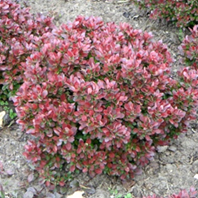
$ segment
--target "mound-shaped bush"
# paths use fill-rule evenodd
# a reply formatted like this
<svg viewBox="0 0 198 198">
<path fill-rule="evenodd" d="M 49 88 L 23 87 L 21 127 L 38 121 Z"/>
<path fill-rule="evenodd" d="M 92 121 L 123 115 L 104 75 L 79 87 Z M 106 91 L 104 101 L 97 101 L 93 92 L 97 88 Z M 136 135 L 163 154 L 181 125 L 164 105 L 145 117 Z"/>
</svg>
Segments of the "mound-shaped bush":
<svg viewBox="0 0 198 198">
<path fill-rule="evenodd" d="M 0 83 L 3 90 L 3 95 L 7 91 L 8 97 L 15 94 L 19 86 L 23 81 L 23 73 L 24 71 L 23 64 L 26 60 L 26 57 L 30 55 L 35 48 L 38 47 L 39 43 L 37 43 L 39 36 L 51 31 L 54 27 L 54 24 L 52 22 L 52 18 L 42 16 L 42 15 L 33 16 L 29 11 L 29 8 L 21 8 L 19 4 L 16 3 L 9 0 L 0 0 Z"/>
<path fill-rule="evenodd" d="M 18 117 L 18 122 L 31 138 L 26 146 L 25 156 L 36 165 L 41 177 L 45 179 L 47 185 L 54 184 L 63 185 L 69 179 L 72 172 L 78 171 L 87 172 L 92 176 L 103 173 L 119 176 L 123 179 L 133 177 L 140 167 L 148 163 L 154 154 L 156 146 L 167 144 L 170 138 L 175 138 L 179 134 L 186 131 L 189 121 L 195 118 L 195 105 L 197 105 L 198 91 L 190 85 L 186 76 L 190 71 L 183 69 L 180 74 L 182 81 L 174 80 L 170 74 L 172 59 L 165 45 L 161 42 L 154 42 L 150 33 L 134 29 L 126 23 L 118 25 L 111 23 L 106 24 L 98 18 L 90 17 L 91 18 L 78 17 L 74 22 L 56 29 L 40 38 L 41 47 L 27 58 L 25 66 L 24 81 L 14 100 Z M 197 75 L 194 75 L 190 82 L 197 83 Z"/>
<path fill-rule="evenodd" d="M 191 27 L 198 23 L 198 1 L 194 0 L 145 0 L 130 0 L 133 2 L 137 4 L 141 8 L 145 8 L 150 10 L 150 17 L 154 19 L 159 18 L 164 18 L 168 21 L 174 22 L 179 27 Z"/>
</svg>

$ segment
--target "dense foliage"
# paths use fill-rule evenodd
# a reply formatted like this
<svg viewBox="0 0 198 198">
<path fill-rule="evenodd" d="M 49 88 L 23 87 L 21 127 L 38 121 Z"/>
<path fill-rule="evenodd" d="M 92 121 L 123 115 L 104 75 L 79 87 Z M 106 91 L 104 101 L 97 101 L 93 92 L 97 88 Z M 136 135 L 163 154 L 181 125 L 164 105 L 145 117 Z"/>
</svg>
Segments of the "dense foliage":
<svg viewBox="0 0 198 198">
<path fill-rule="evenodd" d="M 9 0 L 0 0 L 0 73 L 1 95 L 0 99 L 6 100 L 11 96 L 15 94 L 18 88 L 23 81 L 23 73 L 24 71 L 23 64 L 25 61 L 27 56 L 29 56 L 36 46 L 36 42 L 43 33 L 50 32 L 54 26 L 51 18 L 40 15 L 34 16 L 30 14 L 28 8 L 21 8 L 20 5 Z"/>
<path fill-rule="evenodd" d="M 172 59 L 165 45 L 161 42 L 154 42 L 150 33 L 134 29 L 129 24 L 122 24 L 118 26 L 113 23 L 104 24 L 99 18 L 89 17 L 91 18 L 78 17 L 73 23 L 56 28 L 50 33 L 44 34 L 39 38 L 40 46 L 26 59 L 24 77 L 24 82 L 20 88 L 15 99 L 16 110 L 18 115 L 18 122 L 22 127 L 32 138 L 26 146 L 25 156 L 35 164 L 41 176 L 45 178 L 48 185 L 52 183 L 62 185 L 69 179 L 70 173 L 80 170 L 88 173 L 92 176 L 103 173 L 120 176 L 122 180 L 128 177 L 133 177 L 138 168 L 148 163 L 154 154 L 156 146 L 166 144 L 170 138 L 175 138 L 179 134 L 186 131 L 189 121 L 195 118 L 195 106 L 197 102 L 198 92 L 196 88 L 197 80 L 197 75 L 190 76 L 191 82 L 186 76 L 191 74 L 191 70 L 185 68 L 179 73 L 181 81 L 173 79 L 170 74 Z M 59 170 L 65 171 L 64 176 Z"/>
<path fill-rule="evenodd" d="M 158 18 L 164 18 L 168 20 L 169 21 L 175 22 L 178 27 L 191 27 L 198 23 L 198 1 L 196 0 L 130 0 L 133 2 L 139 5 L 141 9 L 142 8 L 145 8 L 150 10 L 150 17 L 155 19 Z"/>
<path fill-rule="evenodd" d="M 191 35 L 186 36 L 186 37 L 183 41 L 180 47 L 179 48 L 181 53 L 183 57 L 183 62 L 185 65 L 193 67 L 194 69 L 198 69 L 198 25 L 197 25 L 192 28 L 194 29 L 190 29 L 191 33 Z"/>
<path fill-rule="evenodd" d="M 0 0 L 0 82 L 2 86 L 2 94 L 9 97 L 18 90 L 14 100 L 18 117 L 18 122 L 26 133 L 30 134 L 24 155 L 34 164 L 47 185 L 63 185 L 70 177 L 72 172 L 80 171 L 87 172 L 92 176 L 103 173 L 118 176 L 122 179 L 133 177 L 140 167 L 148 163 L 155 153 L 156 146 L 167 144 L 171 138 L 176 138 L 178 134 L 186 131 L 189 122 L 195 118 L 195 107 L 198 99 L 197 82 L 197 25 L 193 28 L 191 36 L 186 37 L 181 47 L 182 53 L 186 57 L 184 61 L 194 67 L 189 67 L 181 69 L 176 80 L 171 77 L 172 58 L 166 47 L 161 41 L 154 42 L 150 33 L 134 29 L 129 24 L 122 24 L 118 26 L 113 23 L 106 24 L 98 18 L 91 17 L 89 18 L 79 17 L 72 23 L 56 28 L 50 18 L 39 15 L 33 17 L 27 8 L 22 8 L 17 4 L 7 0 Z M 179 195 L 173 195 L 174 198 L 188 195 L 186 191 L 181 191 Z M 192 194 L 191 198 L 195 195 L 195 191 L 189 192 Z"/>
</svg>

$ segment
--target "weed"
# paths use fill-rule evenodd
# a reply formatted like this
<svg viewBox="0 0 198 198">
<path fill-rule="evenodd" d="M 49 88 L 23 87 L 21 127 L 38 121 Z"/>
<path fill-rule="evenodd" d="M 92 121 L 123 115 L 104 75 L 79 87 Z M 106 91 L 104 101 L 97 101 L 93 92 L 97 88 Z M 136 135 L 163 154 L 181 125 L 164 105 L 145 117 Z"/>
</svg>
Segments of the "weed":
<svg viewBox="0 0 198 198">
<path fill-rule="evenodd" d="M 181 43 L 184 39 L 184 34 L 182 28 L 180 28 L 178 33 L 177 34 L 180 41 Z"/>
<path fill-rule="evenodd" d="M 3 187 L 0 183 L 0 198 L 5 198 L 5 194 L 3 188 Z"/>
<path fill-rule="evenodd" d="M 15 111 L 10 107 L 8 101 L 6 101 L 0 100 L 0 106 L 2 106 L 3 110 L 6 111 L 12 121 L 15 117 L 16 119 L 16 115 L 17 116 Z"/>
</svg>

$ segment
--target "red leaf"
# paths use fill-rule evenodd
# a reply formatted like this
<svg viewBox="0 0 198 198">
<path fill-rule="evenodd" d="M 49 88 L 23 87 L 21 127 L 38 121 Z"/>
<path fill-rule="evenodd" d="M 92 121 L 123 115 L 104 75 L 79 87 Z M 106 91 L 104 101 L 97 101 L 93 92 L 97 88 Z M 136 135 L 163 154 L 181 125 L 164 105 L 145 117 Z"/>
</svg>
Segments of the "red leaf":
<svg viewBox="0 0 198 198">
<path fill-rule="evenodd" d="M 48 180 L 47 182 L 46 180 L 45 185 L 49 187 L 51 184 Z"/>
<path fill-rule="evenodd" d="M 63 93 L 60 97 L 61 101 L 65 101 L 66 99 L 65 93 L 64 95 Z"/>
<path fill-rule="evenodd" d="M 146 135 L 145 137 L 147 141 L 151 141 L 151 139 L 149 135 Z"/>
<path fill-rule="evenodd" d="M 65 182 L 64 181 L 60 181 L 59 184 L 62 188 L 65 184 Z"/>
<path fill-rule="evenodd" d="M 83 122 L 87 121 L 87 116 L 86 115 L 82 115 L 81 119 L 82 119 Z"/>
<path fill-rule="evenodd" d="M 111 152 L 109 155 L 110 158 L 114 158 L 115 156 L 115 154 Z"/>
<path fill-rule="evenodd" d="M 54 145 L 53 148 L 54 153 L 57 153 L 58 148 L 56 147 L 58 146 Z"/>
<path fill-rule="evenodd" d="M 70 151 L 72 147 L 71 143 L 69 142 L 67 142 L 66 147 L 67 150 Z"/>
<path fill-rule="evenodd" d="M 89 170 L 87 168 L 83 168 L 82 172 L 85 173 Z"/>
<path fill-rule="evenodd" d="M 135 151 L 138 152 L 140 152 L 141 151 L 139 146 L 136 146 L 136 147 Z"/>
<path fill-rule="evenodd" d="M 97 174 L 101 174 L 103 170 L 100 168 L 96 169 L 95 170 L 96 175 Z"/>
<path fill-rule="evenodd" d="M 74 172 L 75 170 L 75 165 L 72 165 L 70 168 L 70 172 Z"/>
</svg>

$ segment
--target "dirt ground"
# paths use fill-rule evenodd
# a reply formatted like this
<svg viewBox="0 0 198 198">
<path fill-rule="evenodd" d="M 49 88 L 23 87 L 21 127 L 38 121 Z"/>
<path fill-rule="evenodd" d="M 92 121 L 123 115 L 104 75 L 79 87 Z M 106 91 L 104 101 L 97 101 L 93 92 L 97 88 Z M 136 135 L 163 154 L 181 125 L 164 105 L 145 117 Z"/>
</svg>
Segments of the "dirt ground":
<svg viewBox="0 0 198 198">
<path fill-rule="evenodd" d="M 156 155 L 154 159 L 149 165 L 145 167 L 142 173 L 130 181 L 123 183 L 118 178 L 101 175 L 91 179 L 87 175 L 83 174 L 76 176 L 74 180 L 65 187 L 61 188 L 57 188 L 51 192 L 41 184 L 33 166 L 22 156 L 24 146 L 28 137 L 20 130 L 19 126 L 15 124 L 11 126 L 0 129 L 0 191 L 2 187 L 7 198 L 65 198 L 70 194 L 78 190 L 83 190 L 85 193 L 85 197 L 94 198 L 113 198 L 124 197 L 130 192 L 132 198 L 139 198 L 145 196 L 154 194 L 166 197 L 174 193 L 178 193 L 181 189 L 185 189 L 189 190 L 192 185 L 198 190 L 198 181 L 195 176 L 198 172 L 198 122 L 194 121 L 186 134 L 182 134 L 177 140 L 175 140 L 168 146 L 159 147 Z M 102 17 L 104 21 L 108 22 L 112 21 L 116 23 L 125 22 L 129 23 L 135 28 L 145 31 L 152 32 L 156 40 L 161 40 L 166 43 L 175 61 L 173 68 L 173 73 L 180 67 L 178 49 L 182 39 L 188 31 L 182 33 L 173 25 L 160 20 L 154 21 L 150 20 L 145 11 L 141 11 L 136 7 L 130 3 L 113 0 L 104 1 L 100 0 L 96 1 L 92 0 L 18 0 L 17 2 L 24 6 L 25 5 L 30 7 L 32 13 L 44 13 L 42 14 L 53 16 L 56 23 L 58 25 L 72 21 L 79 15 L 90 16 L 98 16 Z M 77 188 L 75 183 L 78 182 L 81 188 Z"/>
</svg>

